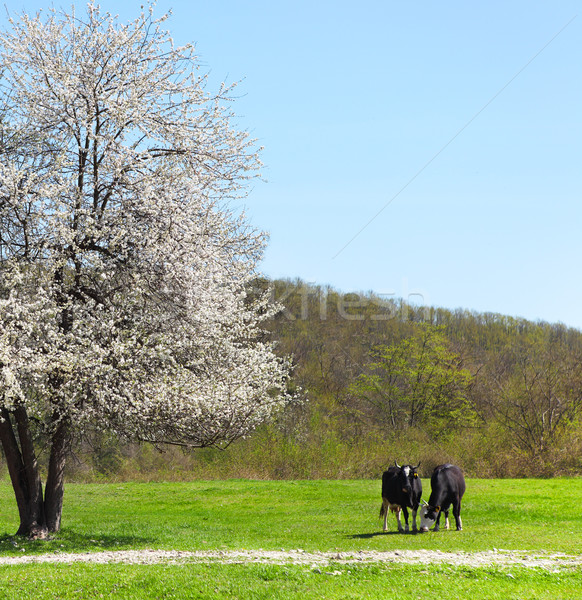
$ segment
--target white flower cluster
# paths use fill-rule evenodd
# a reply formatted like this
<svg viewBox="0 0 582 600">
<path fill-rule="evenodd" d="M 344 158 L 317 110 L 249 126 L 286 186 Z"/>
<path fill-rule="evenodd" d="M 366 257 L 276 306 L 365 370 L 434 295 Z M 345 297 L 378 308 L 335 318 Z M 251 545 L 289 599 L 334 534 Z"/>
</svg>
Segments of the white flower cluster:
<svg viewBox="0 0 582 600">
<path fill-rule="evenodd" d="M 203 446 L 227 442 L 247 434 L 288 400 L 285 389 L 290 364 L 275 355 L 272 344 L 262 341 L 261 322 L 273 312 L 266 295 L 253 299 L 247 294 L 267 237 L 249 227 L 245 217 L 228 210 L 228 201 L 245 196 L 247 182 L 258 175 L 260 164 L 253 140 L 231 126 L 232 115 L 226 107 L 233 87 L 209 94 L 192 47 L 175 48 L 169 35 L 153 17 L 151 8 L 130 24 L 122 24 L 90 2 L 85 16 L 56 12 L 11 21 L 12 30 L 0 36 L 0 406 L 10 412 L 17 403 L 49 428 L 66 418 L 79 433 L 95 427 L 111 430 L 126 438 Z"/>
</svg>

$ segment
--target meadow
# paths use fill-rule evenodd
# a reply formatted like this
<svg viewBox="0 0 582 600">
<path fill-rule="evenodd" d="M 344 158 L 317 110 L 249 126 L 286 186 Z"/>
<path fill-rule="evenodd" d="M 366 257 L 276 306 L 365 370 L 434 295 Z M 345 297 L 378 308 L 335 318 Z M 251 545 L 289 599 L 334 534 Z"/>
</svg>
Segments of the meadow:
<svg viewBox="0 0 582 600">
<path fill-rule="evenodd" d="M 9 482 L 0 485 L 0 558 L 61 552 L 98 552 L 106 550 L 291 550 L 342 552 L 408 550 L 432 550 L 464 554 L 495 549 L 580 555 L 582 512 L 576 508 L 582 495 L 582 478 L 500 480 L 469 479 L 462 513 L 464 529 L 406 536 L 396 533 L 395 518 L 390 519 L 390 531 L 384 535 L 380 518 L 380 481 L 367 480 L 329 481 L 257 481 L 243 480 L 148 483 L 68 484 L 66 490 L 62 532 L 49 541 L 25 541 L 12 535 L 19 523 Z M 559 569 L 487 566 L 480 567 L 383 563 L 363 564 L 334 564 L 318 569 L 312 565 L 240 564 L 68 564 L 0 565 L 0 598 L 335 598 L 423 598 L 436 593 L 441 598 L 525 598 L 582 598 L 582 573 L 576 567 Z M 426 498 L 430 483 L 424 481 Z"/>
</svg>

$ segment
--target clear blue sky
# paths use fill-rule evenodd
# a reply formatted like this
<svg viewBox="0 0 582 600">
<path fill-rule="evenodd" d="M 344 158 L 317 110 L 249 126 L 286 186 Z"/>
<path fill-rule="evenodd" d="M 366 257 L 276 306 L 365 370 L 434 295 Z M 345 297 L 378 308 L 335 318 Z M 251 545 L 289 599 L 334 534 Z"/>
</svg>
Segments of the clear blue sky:
<svg viewBox="0 0 582 600">
<path fill-rule="evenodd" d="M 156 13 L 174 10 L 168 26 L 177 42 L 194 41 L 214 80 L 243 81 L 235 109 L 241 116 L 240 123 L 264 145 L 265 183 L 257 183 L 245 206 L 254 226 L 269 231 L 271 238 L 261 269 L 271 277 L 299 278 L 345 291 L 369 291 L 431 305 L 501 313 L 582 327 L 582 18 L 580 1 L 418 1 L 268 0 L 158 0 Z M 103 0 L 100 6 L 126 20 L 138 14 L 140 0 Z M 28 0 L 6 2 L 10 12 L 34 11 L 51 3 Z M 69 8 L 72 2 L 53 2 Z"/>
</svg>

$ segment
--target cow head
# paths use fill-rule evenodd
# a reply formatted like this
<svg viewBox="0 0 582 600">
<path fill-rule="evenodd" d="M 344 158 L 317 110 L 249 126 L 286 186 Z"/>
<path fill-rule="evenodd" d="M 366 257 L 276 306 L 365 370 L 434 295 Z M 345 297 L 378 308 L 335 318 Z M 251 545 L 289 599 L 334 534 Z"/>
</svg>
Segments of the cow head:
<svg viewBox="0 0 582 600">
<path fill-rule="evenodd" d="M 428 532 L 431 527 L 435 524 L 437 516 L 441 509 L 440 505 L 435 507 L 425 503 L 420 510 L 420 532 Z"/>
<path fill-rule="evenodd" d="M 413 504 L 412 499 L 412 493 L 413 491 L 412 482 L 414 478 L 418 478 L 417 470 L 421 463 L 415 466 L 410 465 L 406 465 L 400 466 L 395 460 L 395 465 L 400 471 L 398 474 L 398 479 L 400 483 L 402 492 L 410 498 L 408 505 L 412 507 Z"/>
</svg>

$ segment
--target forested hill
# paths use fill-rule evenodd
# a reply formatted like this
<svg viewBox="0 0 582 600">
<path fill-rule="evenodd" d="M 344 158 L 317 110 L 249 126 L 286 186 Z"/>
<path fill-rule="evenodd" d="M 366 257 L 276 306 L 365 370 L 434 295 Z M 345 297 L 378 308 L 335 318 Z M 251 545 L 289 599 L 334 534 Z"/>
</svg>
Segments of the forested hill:
<svg viewBox="0 0 582 600">
<path fill-rule="evenodd" d="M 312 475 L 318 464 L 332 476 L 340 476 L 342 467 L 353 476 L 364 476 L 379 463 L 394 459 L 431 465 L 444 460 L 457 462 L 472 474 L 486 476 L 574 474 L 582 471 L 582 332 L 564 325 L 530 321 L 497 314 L 414 306 L 401 301 L 387 300 L 372 293 L 347 294 L 298 281 L 274 280 L 272 298 L 284 307 L 269 326 L 282 354 L 291 354 L 296 364 L 294 383 L 309 401 L 286 411 L 271 442 L 293 448 L 291 459 L 310 449 L 311 468 L 306 465 L 304 475 Z M 333 456 L 338 465 L 327 464 Z"/>
</svg>

